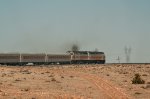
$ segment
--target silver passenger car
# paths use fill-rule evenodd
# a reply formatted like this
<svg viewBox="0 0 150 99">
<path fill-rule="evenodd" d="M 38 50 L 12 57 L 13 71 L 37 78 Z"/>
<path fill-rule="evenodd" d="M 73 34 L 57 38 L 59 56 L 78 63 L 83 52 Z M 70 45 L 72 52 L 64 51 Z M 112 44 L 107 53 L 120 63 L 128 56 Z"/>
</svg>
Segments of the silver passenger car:
<svg viewBox="0 0 150 99">
<path fill-rule="evenodd" d="M 20 62 L 20 54 L 18 53 L 0 53 L 0 64 L 2 64 L 6 65 L 4 64 L 9 65 L 18 65 Z"/>
<path fill-rule="evenodd" d="M 21 54 L 21 63 L 24 64 L 32 63 L 35 64 L 44 64 L 45 63 L 46 55 L 47 54 Z"/>
<path fill-rule="evenodd" d="M 47 54 L 47 63 L 57 63 L 61 64 L 70 63 L 71 57 L 70 55 L 64 55 L 66 54 L 62 55 L 60 54 L 58 55 L 54 54 L 56 55 L 51 54 Z"/>
</svg>

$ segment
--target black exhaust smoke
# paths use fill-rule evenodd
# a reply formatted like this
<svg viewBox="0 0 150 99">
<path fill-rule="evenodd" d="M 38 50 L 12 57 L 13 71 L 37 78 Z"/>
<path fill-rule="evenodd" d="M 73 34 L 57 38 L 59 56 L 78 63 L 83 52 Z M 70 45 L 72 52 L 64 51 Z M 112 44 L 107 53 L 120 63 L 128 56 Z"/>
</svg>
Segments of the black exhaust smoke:
<svg viewBox="0 0 150 99">
<path fill-rule="evenodd" d="M 73 44 L 71 48 L 71 51 L 79 51 L 79 49 L 80 49 L 78 44 Z"/>
</svg>

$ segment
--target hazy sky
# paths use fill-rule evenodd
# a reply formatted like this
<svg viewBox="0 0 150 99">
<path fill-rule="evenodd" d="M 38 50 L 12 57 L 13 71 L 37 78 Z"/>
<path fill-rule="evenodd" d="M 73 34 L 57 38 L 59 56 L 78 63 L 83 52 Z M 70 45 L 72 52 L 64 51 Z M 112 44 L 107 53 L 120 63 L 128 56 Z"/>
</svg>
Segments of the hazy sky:
<svg viewBox="0 0 150 99">
<path fill-rule="evenodd" d="M 125 46 L 131 47 L 131 62 L 150 62 L 150 8 L 150 0 L 0 0 L 0 52 L 32 52 L 39 53 L 43 52 L 52 53 L 65 53 L 74 43 L 79 45 L 81 50 L 95 50 L 96 47 L 100 51 L 105 52 L 106 56 L 107 62 L 117 62 L 117 57 L 120 56 L 121 62 L 125 62 L 125 52 L 124 50 Z"/>
</svg>

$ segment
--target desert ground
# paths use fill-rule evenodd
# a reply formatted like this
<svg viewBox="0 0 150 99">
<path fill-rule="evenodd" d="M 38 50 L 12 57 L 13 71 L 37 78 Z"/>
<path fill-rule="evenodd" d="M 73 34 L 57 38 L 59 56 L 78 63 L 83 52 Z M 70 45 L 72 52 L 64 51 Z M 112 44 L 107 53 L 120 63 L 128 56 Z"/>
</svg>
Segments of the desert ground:
<svg viewBox="0 0 150 99">
<path fill-rule="evenodd" d="M 150 99 L 150 65 L 148 64 L 84 64 L 80 65 L 76 64 L 77 65 L 64 65 L 32 66 L 0 66 L 0 99 Z M 132 84 L 132 81 L 136 73 L 138 73 L 142 76 L 139 76 L 146 82 L 143 84 Z"/>
</svg>

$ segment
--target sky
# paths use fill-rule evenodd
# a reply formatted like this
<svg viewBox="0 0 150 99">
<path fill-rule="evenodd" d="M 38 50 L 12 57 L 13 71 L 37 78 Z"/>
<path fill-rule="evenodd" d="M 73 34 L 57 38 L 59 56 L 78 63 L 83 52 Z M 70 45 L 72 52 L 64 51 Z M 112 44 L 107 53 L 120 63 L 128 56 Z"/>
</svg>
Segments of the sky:
<svg viewBox="0 0 150 99">
<path fill-rule="evenodd" d="M 117 57 L 119 56 L 121 62 L 126 62 L 125 46 L 127 49 L 131 48 L 130 58 L 130 62 L 134 62 L 141 63 L 150 62 L 150 7 L 150 0 L 0 0 L 0 53 L 14 52 L 27 53 L 64 53 L 69 50 L 73 44 L 77 44 L 80 48 L 82 50 L 92 51 L 96 49 L 105 53 L 106 55 L 106 62 L 111 63 L 118 62 Z"/>
</svg>

